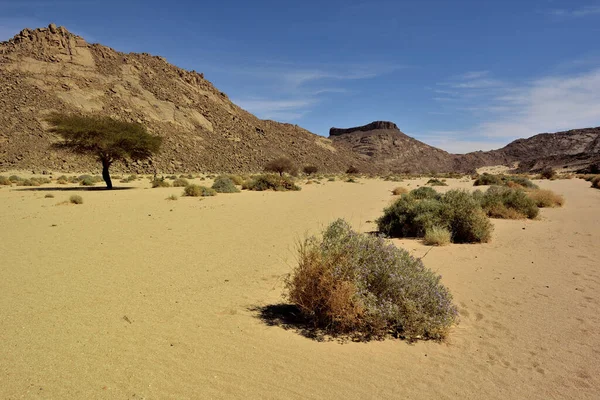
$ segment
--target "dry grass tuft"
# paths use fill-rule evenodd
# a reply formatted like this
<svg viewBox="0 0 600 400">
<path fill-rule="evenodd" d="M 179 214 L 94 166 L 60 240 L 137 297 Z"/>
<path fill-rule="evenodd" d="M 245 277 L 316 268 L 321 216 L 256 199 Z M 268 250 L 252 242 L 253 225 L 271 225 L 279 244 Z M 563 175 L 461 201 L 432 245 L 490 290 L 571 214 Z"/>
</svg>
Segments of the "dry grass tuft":
<svg viewBox="0 0 600 400">
<path fill-rule="evenodd" d="M 535 190 L 527 191 L 528 196 L 536 203 L 537 207 L 543 208 L 552 207 L 550 208 L 558 207 L 562 207 L 565 202 L 564 197 L 555 193 L 550 190 L 542 189 Z"/>
<path fill-rule="evenodd" d="M 406 194 L 410 191 L 407 188 L 403 187 L 397 187 L 392 190 L 392 194 L 395 196 Z"/>
<path fill-rule="evenodd" d="M 448 229 L 444 227 L 435 226 L 426 230 L 424 238 L 424 244 L 428 245 L 443 246 L 449 244 L 451 241 L 451 233 Z"/>
</svg>

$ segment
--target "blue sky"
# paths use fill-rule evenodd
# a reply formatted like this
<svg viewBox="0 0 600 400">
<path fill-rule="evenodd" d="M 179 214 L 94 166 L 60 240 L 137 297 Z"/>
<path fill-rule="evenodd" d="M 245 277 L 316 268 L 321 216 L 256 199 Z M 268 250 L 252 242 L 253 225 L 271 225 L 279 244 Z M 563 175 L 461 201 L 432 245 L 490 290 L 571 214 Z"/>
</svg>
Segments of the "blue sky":
<svg viewBox="0 0 600 400">
<path fill-rule="evenodd" d="M 500 147 L 515 139 L 539 133 L 600 125 L 600 0 L 430 0 L 412 1 L 308 0 L 300 1 L 242 0 L 180 1 L 132 0 L 0 0 L 0 40 L 6 40 L 25 27 L 41 27 L 53 22 L 85 37 L 88 42 L 98 42 L 124 52 L 146 52 L 163 56 L 174 65 L 199 71 L 237 104 L 260 117 L 293 123 L 327 137 L 330 126 L 346 127 L 364 124 L 374 120 L 392 120 L 406 133 L 429 144 L 458 153 Z"/>
</svg>

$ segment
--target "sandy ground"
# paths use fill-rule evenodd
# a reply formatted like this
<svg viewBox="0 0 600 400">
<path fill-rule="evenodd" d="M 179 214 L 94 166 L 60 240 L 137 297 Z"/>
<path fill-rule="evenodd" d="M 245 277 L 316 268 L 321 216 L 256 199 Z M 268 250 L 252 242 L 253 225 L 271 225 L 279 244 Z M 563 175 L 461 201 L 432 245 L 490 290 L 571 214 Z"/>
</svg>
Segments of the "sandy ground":
<svg viewBox="0 0 600 400">
<path fill-rule="evenodd" d="M 454 245 L 432 249 L 415 240 L 398 240 L 394 242 L 423 258 L 426 265 L 441 274 L 460 308 L 461 320 L 446 343 L 420 342 L 412 345 L 398 339 L 364 343 L 316 342 L 293 330 L 265 324 L 253 309 L 281 302 L 283 279 L 295 263 L 294 241 L 307 233 L 315 233 L 334 219 L 342 216 L 363 232 L 375 229 L 373 222 L 392 199 L 390 189 L 409 183 L 412 189 L 425 180 L 398 183 L 362 179 L 360 184 L 337 182 L 305 186 L 300 193 L 246 192 L 203 199 L 189 198 L 167 201 L 166 196 L 182 193 L 180 188 L 145 189 L 148 181 L 116 185 L 136 187 L 126 191 L 24 191 L 16 187 L 0 189 L 0 244 L 0 399 L 526 399 L 600 399 L 600 191 L 589 188 L 589 183 L 575 179 L 539 183 L 567 197 L 565 208 L 543 210 L 538 221 L 496 221 L 493 242 L 481 245 Z M 83 205 L 56 205 L 73 194 L 82 194 Z M 470 187 L 471 183 L 449 180 L 453 187 Z"/>
</svg>

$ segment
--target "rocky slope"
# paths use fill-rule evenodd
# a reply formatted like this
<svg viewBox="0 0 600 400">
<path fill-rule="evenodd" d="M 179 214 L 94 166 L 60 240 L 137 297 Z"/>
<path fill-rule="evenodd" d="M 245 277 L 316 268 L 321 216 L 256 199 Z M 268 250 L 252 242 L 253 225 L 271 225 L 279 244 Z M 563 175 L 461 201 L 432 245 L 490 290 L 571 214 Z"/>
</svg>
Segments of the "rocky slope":
<svg viewBox="0 0 600 400">
<path fill-rule="evenodd" d="M 519 165 L 519 171 L 539 171 L 547 167 L 558 168 L 582 169 L 593 163 L 600 162 L 600 128 L 592 128 L 573 130 L 564 132 L 539 134 L 527 139 L 519 139 L 498 150 L 473 152 L 462 155 L 454 155 L 426 144 L 406 135 L 393 123 L 385 121 L 376 121 L 366 125 L 347 129 L 331 128 L 330 137 L 336 145 L 343 143 L 359 154 L 365 160 L 378 165 L 384 165 L 387 170 L 398 172 L 445 172 L 450 171 L 469 172 L 481 166 L 494 165 Z"/>
<path fill-rule="evenodd" d="M 124 120 L 142 122 L 151 132 L 165 137 L 162 151 L 148 162 L 123 167 L 137 172 L 238 171 L 259 171 L 267 161 L 280 156 L 290 156 L 300 165 L 314 164 L 324 171 L 341 171 L 353 164 L 365 172 L 375 169 L 344 146 L 334 147 L 331 141 L 297 126 L 259 119 L 234 104 L 199 73 L 178 68 L 168 63 L 165 59 L 147 54 L 124 54 L 98 44 L 92 44 L 60 27 L 51 25 L 47 28 L 33 30 L 25 29 L 9 41 L 0 43 L 0 169 L 45 169 L 61 171 L 89 171 L 98 167 L 95 160 L 51 149 L 51 144 L 58 139 L 48 132 L 44 117 L 53 111 L 109 115 Z"/>
</svg>

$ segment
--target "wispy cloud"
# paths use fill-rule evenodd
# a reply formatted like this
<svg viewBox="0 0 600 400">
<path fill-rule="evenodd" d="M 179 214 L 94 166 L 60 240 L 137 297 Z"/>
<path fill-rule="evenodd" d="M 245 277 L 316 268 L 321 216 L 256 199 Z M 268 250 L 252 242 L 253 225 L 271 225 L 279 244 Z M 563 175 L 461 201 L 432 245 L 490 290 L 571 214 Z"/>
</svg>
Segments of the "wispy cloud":
<svg viewBox="0 0 600 400">
<path fill-rule="evenodd" d="M 262 118 L 290 121 L 300 119 L 328 97 L 343 94 L 354 93 L 348 86 L 351 81 L 372 79 L 399 70 L 401 66 L 381 64 L 333 65 L 303 66 L 283 63 L 272 63 L 254 67 L 239 68 L 228 71 L 232 75 L 249 77 L 255 86 L 252 95 L 239 95 L 233 102 Z"/>
<path fill-rule="evenodd" d="M 461 131 L 435 131 L 422 134 L 430 143 L 450 151 L 463 153 L 478 150 L 487 150 L 500 147 L 517 138 L 526 138 L 541 132 L 552 132 L 600 125 L 600 66 L 583 72 L 543 77 L 520 83 L 505 83 L 483 92 L 478 91 L 473 85 L 463 85 L 455 96 L 446 98 L 433 97 L 442 109 L 438 112 L 469 113 L 469 119 L 480 120 L 471 127 Z"/>
<path fill-rule="evenodd" d="M 556 17 L 567 18 L 578 18 L 587 17 L 593 15 L 600 15 L 600 5 L 590 5 L 592 6 L 587 6 L 579 8 L 569 9 L 554 9 L 548 10 L 548 14 Z"/>
</svg>

